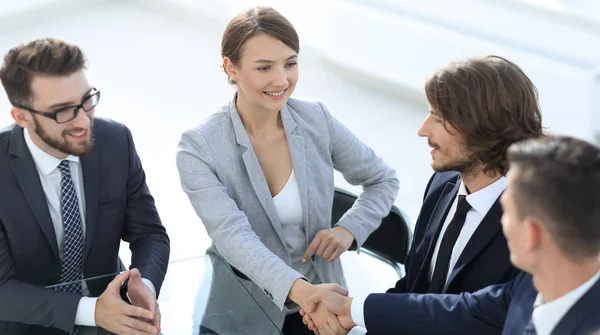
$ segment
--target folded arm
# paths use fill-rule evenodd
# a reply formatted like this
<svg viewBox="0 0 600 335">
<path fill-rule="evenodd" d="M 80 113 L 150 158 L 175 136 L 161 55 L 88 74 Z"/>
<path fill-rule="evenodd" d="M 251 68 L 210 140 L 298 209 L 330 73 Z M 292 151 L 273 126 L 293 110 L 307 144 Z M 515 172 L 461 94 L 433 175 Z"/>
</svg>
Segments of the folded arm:
<svg viewBox="0 0 600 335">
<path fill-rule="evenodd" d="M 382 219 L 388 215 L 398 192 L 399 184 L 395 171 L 391 168 L 352 132 L 330 114 L 326 108 L 321 103 L 321 107 L 327 121 L 331 137 L 330 150 L 334 168 L 343 174 L 344 178 L 352 185 L 361 185 L 364 189 L 353 206 L 337 223 L 348 230 L 355 236 L 357 249 L 361 246 L 371 233 L 379 227 Z"/>
</svg>

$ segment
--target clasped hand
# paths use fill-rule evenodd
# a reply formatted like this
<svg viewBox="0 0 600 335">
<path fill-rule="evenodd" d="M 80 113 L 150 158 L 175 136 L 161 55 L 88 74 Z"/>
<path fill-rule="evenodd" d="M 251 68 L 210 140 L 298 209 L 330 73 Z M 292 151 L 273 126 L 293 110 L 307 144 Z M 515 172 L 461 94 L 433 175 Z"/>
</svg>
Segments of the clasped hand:
<svg viewBox="0 0 600 335">
<path fill-rule="evenodd" d="M 129 270 L 117 275 L 100 297 L 97 299 L 95 311 L 95 319 L 96 325 L 113 333 L 120 334 L 150 334 L 154 335 L 160 333 L 160 312 L 154 295 L 143 282 L 140 273 L 137 269 Z M 131 306 L 120 297 L 120 285 L 129 277 L 128 288 L 128 294 L 132 304 Z"/>
<path fill-rule="evenodd" d="M 322 284 L 316 292 L 309 296 L 306 309 L 301 309 L 300 313 L 303 317 L 303 323 L 307 325 L 309 329 L 319 335 L 342 334 L 347 334 L 355 325 L 351 316 L 351 308 L 352 298 L 347 297 L 348 291 L 334 284 Z"/>
<path fill-rule="evenodd" d="M 354 327 L 349 311 L 346 317 L 343 312 L 345 299 L 352 299 L 347 297 L 349 291 L 335 284 L 322 284 L 314 286 L 317 288 L 308 297 L 305 304 L 301 305 L 300 313 L 303 317 L 303 322 L 316 334 L 325 335 L 336 334 L 347 334 L 350 329 Z"/>
</svg>

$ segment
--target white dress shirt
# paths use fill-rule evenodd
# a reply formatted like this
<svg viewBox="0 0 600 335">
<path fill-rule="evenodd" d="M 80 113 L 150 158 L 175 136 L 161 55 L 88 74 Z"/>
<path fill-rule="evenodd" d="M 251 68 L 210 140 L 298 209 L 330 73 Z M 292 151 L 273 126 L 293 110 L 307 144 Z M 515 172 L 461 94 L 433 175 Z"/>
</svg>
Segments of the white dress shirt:
<svg viewBox="0 0 600 335">
<path fill-rule="evenodd" d="M 534 303 L 534 308 L 532 316 L 532 321 L 538 335 L 550 335 L 556 326 L 564 316 L 576 303 L 600 278 L 600 271 L 591 278 L 575 289 L 553 301 L 548 303 L 544 303 L 541 293 L 538 293 L 537 297 Z"/>
<path fill-rule="evenodd" d="M 502 176 L 493 183 L 469 195 L 462 179 L 460 184 L 458 193 L 448 213 L 439 236 L 436 243 L 429 270 L 429 279 L 431 280 L 442 239 L 442 237 L 447 229 L 457 209 L 458 199 L 459 195 L 465 195 L 467 201 L 472 207 L 468 212 L 463 226 L 461 230 L 452 252 L 446 278 L 448 280 L 452 271 L 465 247 L 484 217 L 506 188 L 506 177 Z M 364 305 L 367 295 L 362 295 L 353 298 L 351 308 L 351 312 L 354 323 L 359 326 L 365 327 L 364 316 Z"/>
<path fill-rule="evenodd" d="M 62 160 L 55 157 L 43 151 L 34 144 L 27 129 L 24 129 L 24 136 L 26 144 L 31 154 L 39 175 L 42 188 L 45 194 L 57 241 L 58 250 L 61 261 L 64 259 L 64 230 L 60 200 L 61 196 L 60 189 L 61 174 L 57 167 Z M 72 179 L 78 199 L 84 243 L 86 234 L 85 215 L 86 213 L 83 175 L 79 157 L 70 155 L 64 159 L 69 161 Z M 84 296 L 80 299 L 75 320 L 75 325 L 90 326 L 96 326 L 95 321 L 95 308 L 97 298 L 88 297 L 90 293 L 84 280 L 82 284 L 82 292 Z M 147 279 L 141 279 L 156 296 L 156 291 L 152 283 Z"/>
<path fill-rule="evenodd" d="M 459 257 L 475 231 L 489 210 L 497 200 L 506 187 L 506 177 L 502 176 L 493 183 L 473 193 L 469 194 L 462 179 L 461 181 L 458 193 L 448 213 L 436 243 L 429 270 L 429 279 L 432 279 L 442 239 L 457 209 L 458 199 L 459 195 L 465 195 L 467 201 L 472 207 L 467 213 L 466 219 L 455 244 L 452 252 L 448 268 L 448 272 L 445 279 L 448 280 L 453 269 L 456 264 Z"/>
</svg>

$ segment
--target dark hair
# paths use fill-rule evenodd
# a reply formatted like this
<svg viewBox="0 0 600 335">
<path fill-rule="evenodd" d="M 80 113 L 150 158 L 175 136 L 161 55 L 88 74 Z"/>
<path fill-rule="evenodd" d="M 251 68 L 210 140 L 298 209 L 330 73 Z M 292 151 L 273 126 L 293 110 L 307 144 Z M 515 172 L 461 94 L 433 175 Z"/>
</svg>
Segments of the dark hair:
<svg viewBox="0 0 600 335">
<path fill-rule="evenodd" d="M 600 189 L 600 148 L 582 140 L 569 137 L 548 137 L 525 141 L 512 145 L 508 151 L 508 160 L 511 167 L 517 170 L 517 174 L 512 185 L 512 193 L 519 217 L 532 216 L 539 217 L 560 249 L 574 260 L 584 257 L 598 256 L 600 252 L 600 197 L 598 193 Z"/>
<path fill-rule="evenodd" d="M 44 38 L 32 41 L 26 44 L 22 44 L 10 49 L 4 57 L 4 61 L 0 70 L 0 79 L 9 99 L 12 104 L 26 105 L 32 102 L 33 98 L 31 86 L 32 77 L 37 74 L 55 76 L 66 76 L 85 68 L 85 58 L 79 47 L 57 39 L 49 38 Z"/>
<path fill-rule="evenodd" d="M 484 165 L 484 172 L 496 171 L 504 175 L 507 171 L 506 150 L 512 143 L 525 139 L 543 135 L 542 118 L 538 101 L 538 92 L 534 84 L 517 65 L 501 57 L 491 56 L 472 58 L 465 61 L 452 63 L 432 75 L 425 84 L 425 92 L 432 110 L 441 116 L 446 128 L 448 123 L 462 135 L 463 143 Z"/>
<path fill-rule="evenodd" d="M 256 7 L 250 9 L 235 16 L 228 24 L 223 34 L 221 45 L 221 56 L 229 58 L 233 64 L 238 65 L 242 55 L 242 49 L 246 41 L 252 37 L 261 34 L 267 34 L 277 39 L 298 53 L 300 49 L 299 44 L 299 39 L 296 31 L 290 22 L 282 15 L 277 11 L 269 7 Z M 229 77 L 230 85 L 236 83 Z"/>
</svg>

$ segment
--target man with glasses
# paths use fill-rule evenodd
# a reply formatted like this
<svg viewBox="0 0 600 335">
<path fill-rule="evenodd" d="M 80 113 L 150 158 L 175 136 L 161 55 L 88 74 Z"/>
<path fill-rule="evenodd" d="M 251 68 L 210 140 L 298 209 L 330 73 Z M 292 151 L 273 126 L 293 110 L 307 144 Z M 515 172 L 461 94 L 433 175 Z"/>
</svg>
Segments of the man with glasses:
<svg viewBox="0 0 600 335">
<path fill-rule="evenodd" d="M 160 330 L 160 315 L 156 299 L 166 272 L 170 250 L 168 237 L 160 219 L 145 181 L 145 176 L 129 130 L 123 125 L 114 121 L 93 117 L 100 98 L 100 91 L 88 84 L 84 71 L 86 58 L 77 46 L 59 40 L 47 38 L 16 46 L 6 54 L 0 72 L 0 79 L 12 105 L 11 114 L 16 123 L 0 132 L 0 252 L 0 334 L 47 334 L 84 333 L 90 329 L 83 326 L 100 327 L 115 333 L 157 334 Z M 132 254 L 132 270 L 122 273 L 114 279 L 87 281 L 81 279 L 120 272 L 118 253 L 121 239 L 130 243 Z"/>
</svg>

